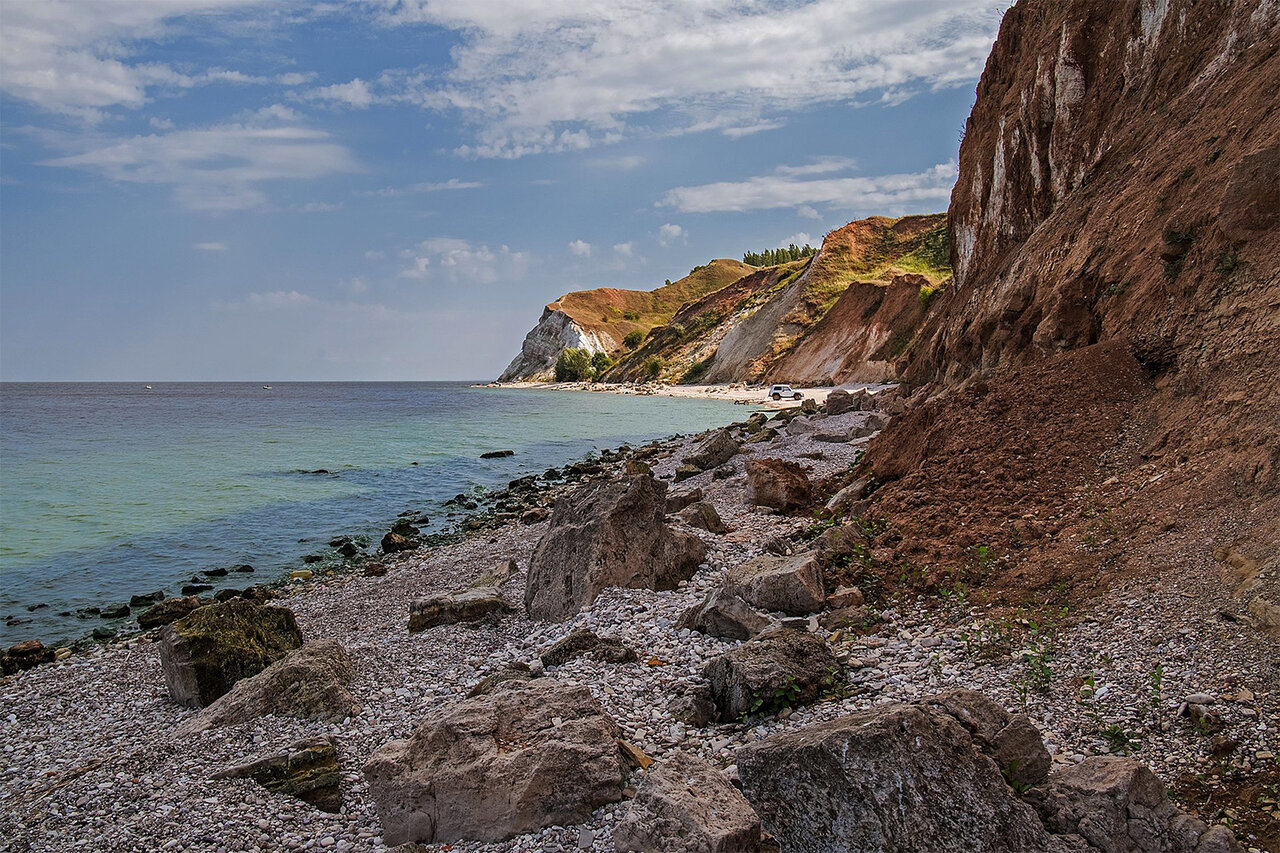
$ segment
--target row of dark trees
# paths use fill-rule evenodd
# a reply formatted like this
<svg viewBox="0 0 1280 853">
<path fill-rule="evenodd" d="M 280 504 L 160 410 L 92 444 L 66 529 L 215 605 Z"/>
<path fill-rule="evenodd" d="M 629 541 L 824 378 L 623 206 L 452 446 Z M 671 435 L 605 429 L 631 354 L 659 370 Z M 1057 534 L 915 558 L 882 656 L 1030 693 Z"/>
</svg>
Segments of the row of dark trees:
<svg viewBox="0 0 1280 853">
<path fill-rule="evenodd" d="M 814 255 L 817 251 L 807 243 L 802 248 L 793 243 L 784 248 L 768 249 L 761 252 L 748 252 L 743 254 L 743 262 L 750 265 L 760 267 L 773 266 L 794 261 Z"/>
</svg>

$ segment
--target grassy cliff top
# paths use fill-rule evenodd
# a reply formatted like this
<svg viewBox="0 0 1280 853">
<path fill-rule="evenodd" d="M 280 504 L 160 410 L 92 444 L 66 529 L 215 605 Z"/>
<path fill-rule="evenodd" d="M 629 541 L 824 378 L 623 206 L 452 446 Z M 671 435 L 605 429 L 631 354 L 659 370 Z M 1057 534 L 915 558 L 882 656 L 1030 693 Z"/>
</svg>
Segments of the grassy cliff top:
<svg viewBox="0 0 1280 853">
<path fill-rule="evenodd" d="M 646 331 L 669 321 L 682 304 L 723 288 L 756 269 L 732 259 L 716 259 L 691 271 L 689 275 L 651 291 L 605 288 L 572 292 L 549 304 L 548 309 L 563 311 L 586 330 L 606 334 L 619 342 L 629 331 Z"/>
</svg>

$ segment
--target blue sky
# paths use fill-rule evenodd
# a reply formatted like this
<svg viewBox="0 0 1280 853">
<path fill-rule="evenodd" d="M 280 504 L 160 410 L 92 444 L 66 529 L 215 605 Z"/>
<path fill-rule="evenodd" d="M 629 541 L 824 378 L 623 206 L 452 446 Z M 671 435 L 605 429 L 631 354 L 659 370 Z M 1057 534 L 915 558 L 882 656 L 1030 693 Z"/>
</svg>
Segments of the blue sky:
<svg viewBox="0 0 1280 853">
<path fill-rule="evenodd" d="M 982 0 L 614 0 L 370 0 L 328 3 L 245 0 L 7 0 L 0 14 L 0 376 L 7 380 L 304 380 L 489 378 L 501 371 L 546 302 L 567 291 L 596 286 L 652 288 L 713 257 L 808 241 L 855 218 L 946 210 L 962 126 L 1005 3 Z"/>
</svg>

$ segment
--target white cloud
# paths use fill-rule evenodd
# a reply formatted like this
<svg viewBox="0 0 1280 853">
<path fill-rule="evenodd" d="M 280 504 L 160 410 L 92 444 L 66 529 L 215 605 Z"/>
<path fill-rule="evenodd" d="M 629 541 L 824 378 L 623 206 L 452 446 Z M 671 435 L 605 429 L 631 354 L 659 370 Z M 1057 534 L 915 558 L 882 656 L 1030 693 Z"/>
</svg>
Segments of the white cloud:
<svg viewBox="0 0 1280 853">
<path fill-rule="evenodd" d="M 399 255 L 409 263 L 398 273 L 401 278 L 421 280 L 437 280 L 458 283 L 493 284 L 501 279 L 512 280 L 522 278 L 527 270 L 528 259 L 525 253 L 512 251 L 504 244 L 495 251 L 485 244 L 474 244 L 464 239 L 449 237 L 436 237 L 421 241 L 415 248 L 402 250 Z"/>
<path fill-rule="evenodd" d="M 383 197 L 394 197 L 409 194 L 443 192 L 479 188 L 484 186 L 484 182 L 464 181 L 457 178 L 452 178 L 443 182 L 427 182 L 417 183 L 404 187 L 387 187 L 376 190 L 364 191 L 360 194 L 365 195 Z"/>
<path fill-rule="evenodd" d="M 634 244 L 631 242 L 627 242 L 616 244 L 612 247 L 614 252 L 620 256 L 630 258 L 634 256 Z"/>
<path fill-rule="evenodd" d="M 805 232 L 797 232 L 781 242 L 780 246 L 788 246 L 792 244 L 803 247 L 806 244 L 811 244 L 813 239 L 809 233 Z"/>
<path fill-rule="evenodd" d="M 225 243 L 217 242 L 200 242 L 192 245 L 196 250 L 218 252 L 227 251 L 228 247 Z"/>
<path fill-rule="evenodd" d="M 577 149 L 614 141 L 636 133 L 678 133 L 711 128 L 736 137 L 781 126 L 781 116 L 818 104 L 858 101 L 896 102 L 920 91 L 971 83 L 978 77 L 1006 3 L 1001 0 L 756 0 L 654 0 L 623 3 L 577 0 L 531 3 L 524 0 L 448 3 L 425 0 L 383 0 L 383 18 L 389 24 L 430 23 L 454 30 L 462 41 L 453 51 L 453 66 L 441 76 L 389 71 L 378 80 L 380 96 L 432 109 L 461 111 L 478 126 L 477 139 L 461 151 L 472 156 L 515 157 L 538 152 Z"/>
<path fill-rule="evenodd" d="M 185 206 L 197 210 L 217 211 L 246 209 L 264 205 L 267 197 L 258 185 L 272 181 L 308 179 L 358 170 L 358 166 L 346 148 L 336 143 L 323 131 L 281 124 L 261 124 L 257 122 L 225 125 L 128 138 L 90 140 L 86 151 L 44 161 L 42 165 L 91 171 L 118 182 L 173 185 L 175 197 Z"/>
<path fill-rule="evenodd" d="M 364 257 L 369 260 L 380 260 L 385 258 L 385 252 L 381 250 L 368 250 L 364 253 Z"/>
<path fill-rule="evenodd" d="M 665 247 L 678 240 L 683 240 L 687 245 L 687 233 L 683 227 L 679 225 L 670 223 L 666 223 L 659 227 L 658 234 L 658 240 L 660 245 Z"/>
<path fill-rule="evenodd" d="M 821 213 L 811 206 L 807 205 L 801 205 L 795 209 L 796 214 L 803 218 L 815 220 L 819 221 L 823 218 Z"/>
<path fill-rule="evenodd" d="M 689 213 L 734 212 L 820 205 L 845 209 L 875 210 L 892 213 L 945 207 L 956 177 L 955 162 L 938 165 L 921 173 L 863 177 L 849 177 L 802 180 L 783 174 L 755 177 L 739 182 L 724 182 L 671 189 L 658 204 Z"/>
<path fill-rule="evenodd" d="M 582 240 L 578 239 L 570 242 L 568 245 L 569 250 L 573 255 L 581 257 L 590 257 L 592 250 L 591 244 Z"/>
<path fill-rule="evenodd" d="M 732 138 L 739 138 L 770 130 L 778 129 L 785 126 L 785 122 L 774 120 L 769 121 L 763 121 L 748 125 L 743 126 L 725 127 L 720 132 Z"/>
<path fill-rule="evenodd" d="M 365 109 L 374 104 L 377 100 L 366 81 L 356 78 L 349 82 L 321 87 L 310 90 L 302 95 L 305 99 L 330 103 L 356 109 Z"/>
<path fill-rule="evenodd" d="M 593 158 L 590 164 L 598 168 L 627 171 L 633 170 L 645 164 L 647 158 L 637 155 L 624 155 L 622 156 Z"/>
<path fill-rule="evenodd" d="M 152 116 L 148 120 L 148 122 L 151 127 L 158 130 L 173 130 L 176 124 L 171 120 Z"/>
<path fill-rule="evenodd" d="M 201 73 L 182 73 L 162 63 L 132 61 L 131 46 L 140 39 L 165 36 L 181 16 L 197 16 L 206 21 L 227 16 L 247 8 L 266 4 L 266 0 L 111 0 L 107 2 L 84 2 L 80 0 L 33 0 L 29 2 L 7 2 L 4 7 L 4 48 L 0 53 L 0 87 L 8 94 L 52 112 L 76 116 L 93 123 L 102 119 L 105 109 L 116 107 L 137 108 L 147 102 L 151 88 L 181 89 L 213 83 L 252 84 L 283 82 L 284 78 L 258 77 L 218 67 Z"/>
<path fill-rule="evenodd" d="M 310 304 L 314 301 L 310 296 L 294 290 L 288 291 L 276 291 L 261 293 L 250 293 L 244 303 L 250 306 L 271 309 L 282 309 Z"/>
<path fill-rule="evenodd" d="M 850 158 L 833 156 L 817 158 L 808 164 L 798 166 L 782 165 L 775 170 L 777 174 L 793 177 L 844 172 L 856 168 L 856 161 Z"/>
<path fill-rule="evenodd" d="M 344 206 L 342 202 L 331 203 L 325 202 L 310 202 L 297 207 L 296 205 L 295 209 L 303 213 L 319 213 L 334 212 L 340 210 Z"/>
</svg>

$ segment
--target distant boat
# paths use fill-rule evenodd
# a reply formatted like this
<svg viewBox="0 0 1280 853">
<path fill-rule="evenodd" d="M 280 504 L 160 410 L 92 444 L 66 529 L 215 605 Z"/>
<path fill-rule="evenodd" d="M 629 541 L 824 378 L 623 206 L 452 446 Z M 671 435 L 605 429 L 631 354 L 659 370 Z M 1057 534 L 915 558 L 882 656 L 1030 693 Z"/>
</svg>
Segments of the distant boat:
<svg viewBox="0 0 1280 853">
<path fill-rule="evenodd" d="M 152 390 L 152 386 L 150 385 L 145 385 L 143 386 L 144 390 Z"/>
<path fill-rule="evenodd" d="M 272 386 L 268 384 L 267 385 L 263 385 L 262 388 L 264 390 L 271 390 Z"/>
</svg>

